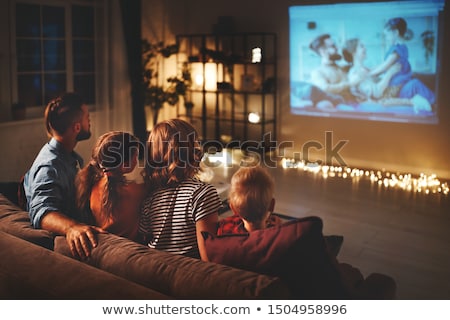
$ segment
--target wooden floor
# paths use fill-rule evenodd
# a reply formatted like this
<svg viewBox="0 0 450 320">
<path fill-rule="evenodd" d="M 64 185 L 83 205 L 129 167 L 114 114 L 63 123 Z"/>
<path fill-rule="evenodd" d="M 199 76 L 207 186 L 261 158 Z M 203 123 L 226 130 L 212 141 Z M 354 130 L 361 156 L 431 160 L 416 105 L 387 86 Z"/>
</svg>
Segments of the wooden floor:
<svg viewBox="0 0 450 320">
<path fill-rule="evenodd" d="M 301 217 L 314 215 L 322 218 L 324 222 L 324 234 L 344 235 L 344 242 L 338 257 L 339 261 L 348 263 L 360 269 L 365 276 L 373 272 L 388 274 L 396 280 L 398 288 L 398 299 L 431 299 L 435 300 L 450 299 L 450 195 L 413 193 L 399 188 L 389 189 L 371 182 L 367 179 L 354 180 L 335 177 L 325 179 L 316 174 L 293 168 L 284 169 L 278 164 L 276 168 L 269 168 L 276 181 L 276 201 L 275 212 L 297 217 Z M 239 163 L 227 168 L 219 167 L 209 170 L 213 172 L 212 183 L 221 188 L 227 185 L 233 172 L 238 169 Z"/>
</svg>

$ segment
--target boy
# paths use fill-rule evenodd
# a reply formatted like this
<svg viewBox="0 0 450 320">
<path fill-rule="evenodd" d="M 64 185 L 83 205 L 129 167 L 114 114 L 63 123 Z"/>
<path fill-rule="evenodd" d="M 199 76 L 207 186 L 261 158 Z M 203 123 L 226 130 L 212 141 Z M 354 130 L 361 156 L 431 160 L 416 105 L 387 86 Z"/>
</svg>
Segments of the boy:
<svg viewBox="0 0 450 320">
<path fill-rule="evenodd" d="M 217 235 L 250 233 L 256 230 L 264 229 L 268 227 L 280 225 L 282 223 L 281 219 L 277 216 L 272 215 L 275 203 L 274 194 L 274 180 L 266 169 L 259 166 L 253 167 L 242 167 L 232 176 L 229 197 L 229 204 L 234 215 L 223 219 L 219 223 Z M 391 278 L 380 274 L 372 274 L 365 280 L 360 270 L 346 263 L 341 263 L 337 261 L 336 257 L 343 240 L 343 236 L 325 236 L 324 238 L 330 253 L 330 257 L 338 271 L 342 282 L 351 297 L 355 298 L 372 299 L 392 299 L 395 297 L 396 287 L 395 281 Z"/>
<path fill-rule="evenodd" d="M 275 206 L 274 191 L 274 180 L 265 168 L 258 166 L 254 167 L 242 167 L 232 176 L 229 194 L 229 204 L 234 215 L 223 219 L 219 223 L 217 235 L 232 234 L 241 234 L 281 224 L 281 218 L 272 215 Z"/>
</svg>

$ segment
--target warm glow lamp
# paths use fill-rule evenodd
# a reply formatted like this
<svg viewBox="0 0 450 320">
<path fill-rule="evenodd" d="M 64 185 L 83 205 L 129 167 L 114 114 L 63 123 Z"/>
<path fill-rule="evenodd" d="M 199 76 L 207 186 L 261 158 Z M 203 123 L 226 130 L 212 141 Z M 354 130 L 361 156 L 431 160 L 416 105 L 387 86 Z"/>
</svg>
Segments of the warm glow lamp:
<svg viewBox="0 0 450 320">
<path fill-rule="evenodd" d="M 209 90 L 213 91 L 217 89 L 217 71 L 218 65 L 214 63 L 192 63 L 192 72 L 194 81 L 194 85 L 196 89 L 202 89 Z"/>
<path fill-rule="evenodd" d="M 256 124 L 260 123 L 260 116 L 258 112 L 250 112 L 248 116 L 248 119 L 249 123 Z"/>
<path fill-rule="evenodd" d="M 260 63 L 262 59 L 262 52 L 261 48 L 257 47 L 252 49 L 252 63 Z"/>
</svg>

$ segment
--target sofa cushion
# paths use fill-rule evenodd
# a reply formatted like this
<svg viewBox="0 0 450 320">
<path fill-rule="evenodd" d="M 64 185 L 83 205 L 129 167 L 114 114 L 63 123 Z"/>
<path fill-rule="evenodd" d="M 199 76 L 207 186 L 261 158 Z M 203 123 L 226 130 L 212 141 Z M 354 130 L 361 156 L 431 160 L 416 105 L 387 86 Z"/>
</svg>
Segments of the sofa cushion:
<svg viewBox="0 0 450 320">
<path fill-rule="evenodd" d="M 290 221 L 278 226 L 252 232 L 246 235 L 232 235 L 216 236 L 208 233 L 204 233 L 207 254 L 210 261 L 219 263 L 242 269 L 279 277 L 283 279 L 293 293 L 296 298 L 311 299 L 346 298 L 347 294 L 342 283 L 337 266 L 337 262 L 328 252 L 322 232 L 323 223 L 319 217 L 308 217 L 301 219 Z"/>
<path fill-rule="evenodd" d="M 129 240 L 112 234 L 99 234 L 99 242 L 97 247 L 93 249 L 91 257 L 85 261 L 89 264 L 173 297 L 183 299 L 253 299 L 288 298 L 290 293 L 279 278 L 236 269 L 223 265 L 203 261 L 196 259 L 152 249 Z M 55 251 L 66 255 L 71 256 L 65 237 L 57 236 L 55 240 Z"/>
<path fill-rule="evenodd" d="M 0 230 L 48 249 L 53 249 L 53 235 L 49 232 L 45 230 L 33 228 L 30 221 L 28 212 L 24 211 L 7 199 L 3 194 L 0 194 Z"/>
<path fill-rule="evenodd" d="M 43 248 L 13 236 L 0 231 L 0 299 L 103 299 L 167 299 L 171 298 L 157 292 L 98 269 Z"/>
</svg>

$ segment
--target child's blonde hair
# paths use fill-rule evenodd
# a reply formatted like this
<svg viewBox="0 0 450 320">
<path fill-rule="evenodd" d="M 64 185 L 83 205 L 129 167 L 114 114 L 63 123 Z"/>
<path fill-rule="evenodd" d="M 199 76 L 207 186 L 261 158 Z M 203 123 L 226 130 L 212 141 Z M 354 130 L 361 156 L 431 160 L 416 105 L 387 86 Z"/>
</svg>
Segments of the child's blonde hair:
<svg viewBox="0 0 450 320">
<path fill-rule="evenodd" d="M 274 196 L 274 181 L 272 177 L 266 169 L 260 166 L 255 166 L 253 167 L 242 167 L 231 177 L 231 185 L 229 193 L 229 201 L 234 211 L 247 221 L 253 223 L 261 222 L 268 211 L 272 200 Z"/>
</svg>

